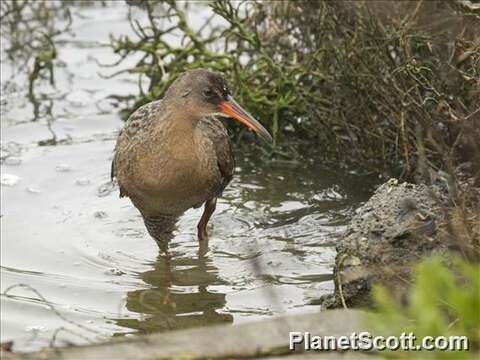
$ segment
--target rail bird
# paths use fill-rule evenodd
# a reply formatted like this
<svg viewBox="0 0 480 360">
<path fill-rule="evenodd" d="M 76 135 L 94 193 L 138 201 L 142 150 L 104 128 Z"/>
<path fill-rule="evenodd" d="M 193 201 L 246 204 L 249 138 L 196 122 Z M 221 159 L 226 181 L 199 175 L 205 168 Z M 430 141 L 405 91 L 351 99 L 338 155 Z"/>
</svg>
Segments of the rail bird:
<svg viewBox="0 0 480 360">
<path fill-rule="evenodd" d="M 112 182 L 115 178 L 120 188 L 120 197 L 128 196 L 136 208 L 140 211 L 149 234 L 158 242 L 162 242 L 165 234 L 171 224 L 183 213 L 190 208 L 198 208 L 204 204 L 204 210 L 197 227 L 198 240 L 202 242 L 208 239 L 207 225 L 216 207 L 217 199 L 231 180 L 234 172 L 234 159 L 230 140 L 227 131 L 219 117 L 223 116 L 236 119 L 268 141 L 272 140 L 269 132 L 234 100 L 223 74 L 203 69 L 185 71 L 169 87 L 163 99 L 147 103 L 136 110 L 127 120 L 117 139 L 111 170 Z"/>
</svg>

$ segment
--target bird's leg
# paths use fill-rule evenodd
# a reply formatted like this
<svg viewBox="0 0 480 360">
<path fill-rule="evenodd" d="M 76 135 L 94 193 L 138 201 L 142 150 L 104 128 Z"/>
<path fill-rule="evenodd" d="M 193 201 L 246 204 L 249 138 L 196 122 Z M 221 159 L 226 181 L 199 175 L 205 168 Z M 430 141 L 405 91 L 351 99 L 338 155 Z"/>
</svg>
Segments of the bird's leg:
<svg viewBox="0 0 480 360">
<path fill-rule="evenodd" d="M 216 207 L 217 198 L 213 196 L 213 198 L 208 200 L 205 202 L 204 211 L 200 220 L 197 226 L 198 232 L 198 237 L 199 241 L 204 241 L 208 240 L 208 236 L 206 228 L 209 220 L 214 211 L 215 211 Z"/>
</svg>

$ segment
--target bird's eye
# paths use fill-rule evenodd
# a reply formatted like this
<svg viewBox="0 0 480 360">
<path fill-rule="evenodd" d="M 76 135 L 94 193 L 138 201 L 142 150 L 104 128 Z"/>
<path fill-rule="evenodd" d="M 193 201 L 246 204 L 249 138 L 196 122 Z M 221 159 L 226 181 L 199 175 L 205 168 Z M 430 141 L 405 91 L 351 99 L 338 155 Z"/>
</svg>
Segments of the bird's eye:
<svg viewBox="0 0 480 360">
<path fill-rule="evenodd" d="M 211 98 L 216 94 L 209 88 L 207 88 L 203 90 L 203 95 L 207 98 Z"/>
</svg>

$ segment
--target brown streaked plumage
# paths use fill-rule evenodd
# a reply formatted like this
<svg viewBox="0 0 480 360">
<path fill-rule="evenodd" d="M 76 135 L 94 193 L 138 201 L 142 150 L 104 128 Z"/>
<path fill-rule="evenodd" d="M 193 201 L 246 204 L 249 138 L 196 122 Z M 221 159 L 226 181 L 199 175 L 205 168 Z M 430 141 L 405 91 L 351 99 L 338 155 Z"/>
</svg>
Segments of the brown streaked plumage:
<svg viewBox="0 0 480 360">
<path fill-rule="evenodd" d="M 164 233 L 170 231 L 174 220 L 187 209 L 205 204 L 205 209 L 197 227 L 199 240 L 207 240 L 207 224 L 215 209 L 216 201 L 233 176 L 234 162 L 230 141 L 226 130 L 217 116 L 221 115 L 231 117 L 241 122 L 267 139 L 272 139 L 263 126 L 237 104 L 231 95 L 223 74 L 202 69 L 186 71 L 176 79 L 170 87 L 162 100 L 153 101 L 141 107 L 130 116 L 118 137 L 113 160 L 111 176 L 117 179 L 121 197 L 127 196 L 141 213 L 148 231 L 155 240 L 162 242 Z"/>
</svg>

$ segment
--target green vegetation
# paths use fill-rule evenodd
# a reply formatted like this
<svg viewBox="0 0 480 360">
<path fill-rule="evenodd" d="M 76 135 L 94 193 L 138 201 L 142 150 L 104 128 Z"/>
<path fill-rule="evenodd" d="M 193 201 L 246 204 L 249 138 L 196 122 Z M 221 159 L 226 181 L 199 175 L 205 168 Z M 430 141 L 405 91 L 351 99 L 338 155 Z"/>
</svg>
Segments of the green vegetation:
<svg viewBox="0 0 480 360">
<path fill-rule="evenodd" d="M 173 1 L 147 1 L 142 3 L 148 16 L 148 24 L 141 24 L 131 17 L 131 23 L 137 34 L 137 38 L 124 37 L 112 39 L 112 46 L 122 59 L 133 54 L 142 54 L 142 59 L 130 70 L 148 79 L 148 93 L 140 93 L 136 106 L 156 98 L 161 98 L 172 81 L 188 68 L 205 67 L 225 72 L 231 80 L 236 97 L 272 131 L 277 145 L 288 146 L 299 140 L 315 141 L 329 159 L 335 159 L 375 171 L 389 171 L 397 175 L 409 176 L 417 171 L 424 175 L 424 167 L 447 168 L 449 162 L 471 160 L 471 154 L 480 150 L 475 139 L 480 136 L 474 122 L 479 120 L 480 48 L 480 18 L 474 9 L 455 1 L 384 2 L 380 1 L 256 2 L 213 1 L 209 5 L 212 15 L 198 31 L 189 24 L 184 7 Z M 227 26 L 211 26 L 212 19 L 225 22 Z M 174 33 L 178 37 L 178 44 L 174 46 L 168 37 Z M 427 164 L 418 164 L 419 155 L 423 155 Z"/>
<path fill-rule="evenodd" d="M 438 257 L 434 257 L 423 261 L 417 265 L 415 272 L 415 281 L 410 292 L 408 305 L 403 306 L 394 300 L 383 287 L 376 287 L 374 293 L 377 311 L 367 319 L 381 334 L 399 335 L 403 332 L 413 332 L 417 339 L 416 344 L 420 344 L 420 339 L 426 336 L 467 336 L 469 340 L 469 352 L 428 351 L 414 352 L 392 352 L 387 354 L 393 357 L 414 358 L 451 359 L 472 358 L 472 352 L 478 353 L 480 346 L 480 265 L 472 264 L 458 258 L 454 259 L 451 264 L 446 264 L 444 260 Z"/>
</svg>

